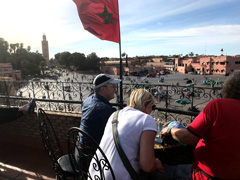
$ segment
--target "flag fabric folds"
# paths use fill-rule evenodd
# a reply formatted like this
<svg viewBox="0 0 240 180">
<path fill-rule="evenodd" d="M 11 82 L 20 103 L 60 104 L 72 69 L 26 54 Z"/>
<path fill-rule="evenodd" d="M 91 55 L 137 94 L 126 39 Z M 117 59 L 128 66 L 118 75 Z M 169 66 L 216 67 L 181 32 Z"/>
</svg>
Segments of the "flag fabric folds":
<svg viewBox="0 0 240 180">
<path fill-rule="evenodd" d="M 75 3 L 77 7 L 79 16 L 83 25 L 84 29 L 88 31 L 102 40 L 106 40 L 111 41 L 118 43 L 120 43 L 120 34 L 119 21 L 118 0 L 73 0 Z"/>
</svg>

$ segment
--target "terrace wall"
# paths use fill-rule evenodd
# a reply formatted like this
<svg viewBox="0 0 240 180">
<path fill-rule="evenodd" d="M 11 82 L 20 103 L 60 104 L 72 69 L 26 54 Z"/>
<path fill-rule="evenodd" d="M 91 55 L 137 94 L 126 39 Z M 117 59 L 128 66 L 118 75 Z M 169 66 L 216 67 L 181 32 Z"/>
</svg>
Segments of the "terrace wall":
<svg viewBox="0 0 240 180">
<path fill-rule="evenodd" d="M 21 143 L 28 142 L 28 146 L 42 147 L 42 144 L 40 134 L 39 125 L 36 112 L 32 114 L 29 114 L 22 117 L 14 121 L 4 123 L 0 124 L 0 135 L 2 140 L 3 136 L 5 141 L 19 141 L 20 138 L 22 142 L 18 142 Z M 62 145 L 67 143 L 67 133 L 69 129 L 70 128 L 76 126 L 74 127 L 79 127 L 80 123 L 80 115 L 68 114 L 63 113 L 59 113 L 47 111 L 47 114 L 52 123 L 58 137 Z"/>
</svg>

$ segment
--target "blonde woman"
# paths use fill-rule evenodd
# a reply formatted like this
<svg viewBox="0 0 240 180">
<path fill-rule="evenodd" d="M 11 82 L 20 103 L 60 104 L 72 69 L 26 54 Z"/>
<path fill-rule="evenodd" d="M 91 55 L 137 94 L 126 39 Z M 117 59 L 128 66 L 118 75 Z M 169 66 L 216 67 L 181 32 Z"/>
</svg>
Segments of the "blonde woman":
<svg viewBox="0 0 240 180">
<path fill-rule="evenodd" d="M 140 169 L 145 172 L 150 173 L 156 171 L 160 171 L 164 173 L 162 165 L 160 160 L 155 158 L 154 149 L 154 142 L 157 130 L 156 127 L 156 123 L 152 116 L 148 115 L 152 112 L 152 108 L 154 104 L 154 98 L 147 90 L 143 89 L 136 89 L 131 93 L 129 102 L 128 106 L 123 109 L 119 111 L 117 121 L 117 130 L 121 146 L 135 171 L 139 174 Z M 113 169 L 115 176 L 117 180 L 130 180 L 131 178 L 128 172 L 124 166 L 116 148 L 113 137 L 112 128 L 113 113 L 108 120 L 100 146 L 103 150 L 109 161 Z M 94 172 L 93 167 L 94 166 L 90 166 L 90 172 Z M 108 175 L 105 179 L 109 179 Z M 163 173 L 163 177 L 165 176 Z"/>
</svg>

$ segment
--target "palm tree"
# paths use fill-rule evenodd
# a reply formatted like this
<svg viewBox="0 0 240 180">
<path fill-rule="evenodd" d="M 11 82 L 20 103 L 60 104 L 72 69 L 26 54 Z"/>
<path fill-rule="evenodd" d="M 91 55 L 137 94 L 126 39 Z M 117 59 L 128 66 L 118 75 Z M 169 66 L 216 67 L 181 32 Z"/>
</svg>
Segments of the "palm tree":
<svg viewBox="0 0 240 180">
<path fill-rule="evenodd" d="M 194 55 L 194 53 L 192 52 L 188 54 L 190 55 L 188 56 L 193 57 Z"/>
<path fill-rule="evenodd" d="M 128 56 L 124 51 L 124 54 L 123 52 L 121 56 L 123 57 L 126 56 L 126 67 L 128 67 L 128 61 L 127 60 Z"/>
<path fill-rule="evenodd" d="M 14 54 L 15 54 L 16 50 L 16 44 L 10 44 L 10 48 L 11 48 Z"/>
<path fill-rule="evenodd" d="M 31 48 L 30 46 L 27 46 L 27 51 L 30 52 Z"/>
</svg>

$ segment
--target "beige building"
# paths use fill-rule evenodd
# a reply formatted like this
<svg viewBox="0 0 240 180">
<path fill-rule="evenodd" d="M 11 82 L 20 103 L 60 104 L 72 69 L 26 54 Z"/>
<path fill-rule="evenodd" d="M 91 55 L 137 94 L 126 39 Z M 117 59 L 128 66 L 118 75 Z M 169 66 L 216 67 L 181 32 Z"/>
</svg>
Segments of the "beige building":
<svg viewBox="0 0 240 180">
<path fill-rule="evenodd" d="M 120 73 L 120 62 L 119 58 L 118 58 L 108 61 L 101 62 L 100 70 L 104 73 L 116 75 L 119 75 Z M 141 68 L 137 65 L 139 64 L 136 59 L 130 58 L 129 57 L 126 63 L 126 59 L 124 59 L 122 60 L 123 74 L 125 74 L 125 73 L 129 75 L 130 72 L 140 71 Z"/>
<path fill-rule="evenodd" d="M 179 58 L 172 58 L 165 56 L 148 56 L 150 57 L 136 58 L 128 58 L 128 66 L 126 66 L 126 61 L 125 57 L 122 61 L 123 67 L 123 75 L 126 74 L 130 75 L 133 72 L 139 72 L 142 70 L 148 70 L 149 73 L 164 73 L 167 71 L 176 71 L 180 73 L 185 74 L 191 72 L 198 74 L 216 74 L 227 75 L 236 70 L 240 70 L 240 56 L 201 56 L 188 58 L 186 59 L 178 57 Z M 104 73 L 119 75 L 120 71 L 119 64 L 119 58 L 110 61 L 106 61 L 101 63 L 101 71 Z"/>
<path fill-rule="evenodd" d="M 211 56 L 208 56 L 204 57 L 195 57 L 186 59 L 176 58 L 175 61 L 175 70 L 183 74 L 190 72 L 193 72 L 199 74 L 218 74 L 227 75 L 234 71 L 235 70 L 240 70 L 240 57 L 238 56 L 217 56 L 219 57 Z"/>
<path fill-rule="evenodd" d="M 153 66 L 156 72 L 157 74 L 157 72 L 169 70 L 170 71 L 174 71 L 175 63 L 175 59 L 169 58 L 166 56 L 162 56 L 158 57 L 153 57 L 152 60 L 154 62 L 150 62 L 146 64 L 151 64 L 151 66 Z"/>
<path fill-rule="evenodd" d="M 11 64 L 9 63 L 0 63 L 0 79 L 13 80 L 20 80 L 22 79 L 21 72 L 20 70 L 15 70 L 13 69 Z"/>
<path fill-rule="evenodd" d="M 166 58 L 158 57 L 152 57 L 148 56 L 150 57 L 139 57 L 138 59 L 136 58 L 128 58 L 127 63 L 125 58 L 122 59 L 123 75 L 127 74 L 128 75 L 138 72 L 147 70 L 150 73 L 156 73 L 165 72 L 168 67 L 171 71 L 174 67 L 174 61 L 171 62 L 173 63 L 166 63 Z M 103 73 L 118 75 L 120 74 L 120 65 L 119 58 L 115 58 L 114 60 L 101 62 L 101 64 L 100 68 Z"/>
</svg>

